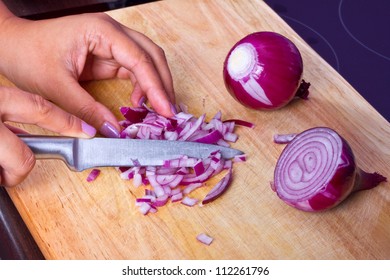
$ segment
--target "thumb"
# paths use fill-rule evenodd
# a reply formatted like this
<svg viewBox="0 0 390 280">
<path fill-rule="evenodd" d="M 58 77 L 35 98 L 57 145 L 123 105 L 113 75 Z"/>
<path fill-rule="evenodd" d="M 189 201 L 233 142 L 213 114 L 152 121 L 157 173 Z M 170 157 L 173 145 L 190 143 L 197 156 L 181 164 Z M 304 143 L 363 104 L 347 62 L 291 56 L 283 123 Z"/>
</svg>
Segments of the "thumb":
<svg viewBox="0 0 390 280">
<path fill-rule="evenodd" d="M 0 114 L 2 122 L 9 121 L 23 123 L 35 124 L 41 127 L 63 135 L 77 137 L 89 138 L 95 135 L 96 131 L 93 127 L 75 116 L 61 109 L 45 99 L 38 95 L 22 91 L 16 88 L 11 88 L 1 87 L 0 104 Z"/>
</svg>

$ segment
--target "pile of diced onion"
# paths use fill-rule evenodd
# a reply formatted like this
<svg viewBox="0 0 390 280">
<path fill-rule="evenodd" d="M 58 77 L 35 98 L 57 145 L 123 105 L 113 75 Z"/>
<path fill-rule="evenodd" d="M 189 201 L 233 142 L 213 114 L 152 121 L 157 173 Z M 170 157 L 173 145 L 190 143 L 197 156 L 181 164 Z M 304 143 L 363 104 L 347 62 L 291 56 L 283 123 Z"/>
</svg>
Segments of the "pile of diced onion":
<svg viewBox="0 0 390 280">
<path fill-rule="evenodd" d="M 231 180 L 233 163 L 245 161 L 245 155 L 237 156 L 231 159 L 223 159 L 218 150 L 205 159 L 189 158 L 185 156 L 175 159 L 165 161 L 163 166 L 141 166 L 133 159 L 133 167 L 119 167 L 121 179 L 132 180 L 135 187 L 150 185 L 151 188 L 146 188 L 143 196 L 136 199 L 136 204 L 142 214 L 154 213 L 168 202 L 180 202 L 187 206 L 193 206 L 199 203 L 197 199 L 190 197 L 191 192 L 203 186 L 206 181 L 226 169 L 226 174 L 211 190 L 200 203 L 204 204 L 208 203 L 219 197 L 227 188 Z M 165 118 L 145 105 L 141 107 L 121 107 L 120 111 L 125 118 L 120 124 L 124 128 L 121 133 L 120 138 L 166 140 L 189 141 L 212 144 L 229 147 L 231 142 L 237 141 L 238 137 L 234 131 L 236 124 L 248 127 L 254 127 L 252 123 L 236 119 L 223 121 L 219 112 L 207 123 L 204 114 L 198 118 L 189 113 L 186 105 L 180 105 L 180 112 L 171 118 Z"/>
</svg>

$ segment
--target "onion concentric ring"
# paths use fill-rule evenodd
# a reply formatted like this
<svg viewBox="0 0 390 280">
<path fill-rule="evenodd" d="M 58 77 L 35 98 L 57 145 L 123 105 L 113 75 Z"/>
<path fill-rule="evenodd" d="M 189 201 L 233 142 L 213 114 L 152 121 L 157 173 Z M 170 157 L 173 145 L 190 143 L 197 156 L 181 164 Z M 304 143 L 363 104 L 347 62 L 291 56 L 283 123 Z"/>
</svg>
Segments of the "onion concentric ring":
<svg viewBox="0 0 390 280">
<path fill-rule="evenodd" d="M 341 160 L 343 152 L 344 141 L 334 130 L 325 127 L 321 127 L 307 130 L 297 135 L 284 149 L 278 161 L 275 171 L 274 183 L 276 192 L 281 199 L 287 203 L 297 208 L 308 211 L 313 211 L 313 206 L 310 201 L 320 194 L 329 198 L 335 198 L 335 194 L 329 191 L 329 186 L 331 186 L 332 180 L 343 161 Z"/>
<path fill-rule="evenodd" d="M 282 200 L 288 204 L 298 209 L 305 211 L 320 211 L 329 209 L 335 207 L 348 197 L 352 193 L 358 191 L 371 189 L 388 179 L 377 172 L 371 173 L 366 172 L 356 166 L 354 155 L 351 148 L 346 140 L 339 135 L 336 131 L 326 127 L 314 127 L 298 134 L 278 135 L 274 138 L 276 143 L 288 143 L 278 160 L 275 170 L 274 175 L 273 189 Z"/>
</svg>

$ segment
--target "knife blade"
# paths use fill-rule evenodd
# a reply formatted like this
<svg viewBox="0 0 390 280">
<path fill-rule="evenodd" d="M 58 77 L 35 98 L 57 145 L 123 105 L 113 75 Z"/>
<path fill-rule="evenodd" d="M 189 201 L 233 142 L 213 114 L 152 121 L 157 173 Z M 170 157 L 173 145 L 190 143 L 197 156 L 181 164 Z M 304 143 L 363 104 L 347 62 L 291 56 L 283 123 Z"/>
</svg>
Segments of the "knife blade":
<svg viewBox="0 0 390 280">
<path fill-rule="evenodd" d="M 19 138 L 26 143 L 29 148 L 33 151 L 37 159 L 58 159 L 63 160 L 70 169 L 74 171 L 82 171 L 86 169 L 97 167 L 107 167 L 132 166 L 136 165 L 145 166 L 162 166 L 166 160 L 171 160 L 185 156 L 202 159 L 207 157 L 213 152 L 220 151 L 223 158 L 228 159 L 244 153 L 242 151 L 226 147 L 203 143 L 167 140 L 151 140 L 108 138 L 97 138 L 86 139 L 66 137 L 52 136 L 19 135 Z"/>
</svg>

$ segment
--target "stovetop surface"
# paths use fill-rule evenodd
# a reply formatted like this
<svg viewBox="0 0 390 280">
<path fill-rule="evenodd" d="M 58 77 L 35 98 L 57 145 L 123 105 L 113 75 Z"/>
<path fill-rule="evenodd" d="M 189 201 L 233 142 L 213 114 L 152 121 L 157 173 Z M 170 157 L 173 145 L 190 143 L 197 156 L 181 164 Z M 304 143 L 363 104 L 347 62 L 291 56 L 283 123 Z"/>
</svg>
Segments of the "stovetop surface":
<svg viewBox="0 0 390 280">
<path fill-rule="evenodd" d="M 321 56 L 336 70 L 386 119 L 390 122 L 390 1 L 386 0 L 321 0 L 317 1 L 307 0 L 264 0 L 272 8 Z"/>
</svg>

